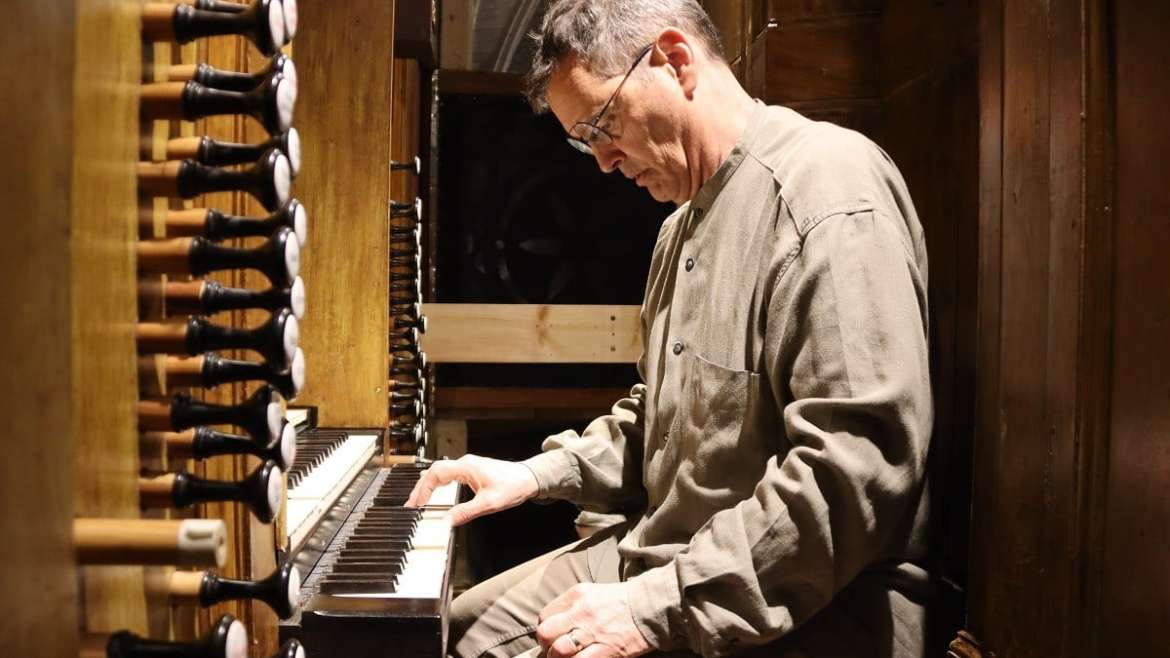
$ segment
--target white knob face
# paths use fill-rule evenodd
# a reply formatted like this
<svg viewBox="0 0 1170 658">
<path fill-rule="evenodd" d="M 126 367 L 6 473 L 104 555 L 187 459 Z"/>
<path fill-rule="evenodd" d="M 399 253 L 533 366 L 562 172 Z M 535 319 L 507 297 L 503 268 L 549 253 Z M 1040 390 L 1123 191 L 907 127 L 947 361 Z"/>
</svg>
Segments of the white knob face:
<svg viewBox="0 0 1170 658">
<path fill-rule="evenodd" d="M 418 328 L 421 333 L 425 334 L 427 330 L 428 320 L 426 315 L 421 315 L 418 319 Z"/>
<path fill-rule="evenodd" d="M 296 434 L 294 426 L 290 423 L 285 423 L 283 429 L 280 446 L 281 450 L 281 458 L 284 465 L 289 466 L 295 461 L 296 453 Z"/>
<path fill-rule="evenodd" d="M 303 204 L 298 203 L 294 212 L 294 232 L 296 233 L 300 247 L 303 247 L 307 240 L 307 226 L 308 220 L 306 211 Z"/>
<path fill-rule="evenodd" d="M 305 286 L 303 281 L 299 276 L 294 279 L 290 293 L 290 303 L 294 316 L 299 319 L 303 319 L 306 305 L 306 297 Z"/>
<path fill-rule="evenodd" d="M 225 654 L 224 658 L 248 658 L 248 639 L 246 629 L 240 621 L 236 620 L 229 627 L 227 638 L 225 645 Z"/>
<path fill-rule="evenodd" d="M 285 63 L 281 72 L 285 80 L 290 86 L 294 96 L 294 102 L 298 88 L 299 80 L 297 70 L 295 64 L 290 58 Z"/>
<path fill-rule="evenodd" d="M 278 153 L 273 168 L 273 185 L 276 197 L 277 205 L 283 205 L 288 202 L 291 189 L 291 168 L 288 158 L 282 153 Z"/>
<path fill-rule="evenodd" d="M 300 256 L 299 242 L 294 239 L 286 241 L 285 248 L 285 260 L 286 270 L 289 277 L 295 277 L 299 274 Z"/>
<path fill-rule="evenodd" d="M 295 37 L 297 29 L 298 13 L 296 0 L 283 0 L 282 4 L 283 8 L 283 15 L 285 27 L 285 39 L 284 43 L 287 43 Z"/>
<path fill-rule="evenodd" d="M 289 130 L 292 125 L 297 95 L 297 90 L 296 85 L 290 84 L 288 78 L 284 77 L 277 84 L 276 99 L 279 131 L 282 132 Z"/>
<path fill-rule="evenodd" d="M 295 352 L 299 344 L 299 323 L 294 315 L 289 315 L 284 328 L 283 341 L 283 348 L 286 360 L 290 360 L 295 356 Z"/>
<path fill-rule="evenodd" d="M 289 606 L 293 610 L 297 609 L 299 600 L 301 581 L 301 577 L 297 568 L 294 565 L 291 570 L 289 581 L 289 586 L 287 594 L 288 598 Z"/>
<path fill-rule="evenodd" d="M 415 202 L 416 221 L 422 222 L 423 212 L 423 205 L 421 197 L 416 197 Z"/>
<path fill-rule="evenodd" d="M 296 393 L 303 389 L 305 377 L 305 360 L 303 351 L 298 347 L 295 352 L 291 366 L 291 375 L 294 391 Z"/>
<path fill-rule="evenodd" d="M 271 39 L 271 43 L 278 47 L 285 43 L 286 29 L 284 14 L 278 2 L 272 2 L 269 7 L 268 24 Z"/>
<path fill-rule="evenodd" d="M 294 127 L 289 129 L 287 141 L 288 149 L 287 155 L 290 162 L 293 178 L 300 174 L 301 162 L 301 143 L 298 130 Z"/>
<path fill-rule="evenodd" d="M 303 646 L 297 646 L 296 651 L 295 658 L 306 658 L 306 654 Z"/>
<path fill-rule="evenodd" d="M 280 436 L 282 427 L 283 415 L 280 404 L 276 402 L 272 402 L 267 407 L 267 423 L 269 432 L 268 441 L 270 442 Z"/>
<path fill-rule="evenodd" d="M 274 467 L 270 473 L 267 484 L 267 498 L 266 503 L 270 512 L 270 516 L 274 516 L 279 511 L 283 493 L 282 472 L 279 467 Z"/>
</svg>

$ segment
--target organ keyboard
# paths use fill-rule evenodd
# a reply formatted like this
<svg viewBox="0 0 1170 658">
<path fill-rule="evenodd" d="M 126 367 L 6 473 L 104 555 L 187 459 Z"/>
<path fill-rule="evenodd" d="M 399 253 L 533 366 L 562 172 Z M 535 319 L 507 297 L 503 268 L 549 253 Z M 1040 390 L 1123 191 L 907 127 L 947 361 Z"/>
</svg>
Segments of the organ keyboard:
<svg viewBox="0 0 1170 658">
<path fill-rule="evenodd" d="M 425 466 L 401 464 L 388 468 L 366 468 L 341 497 L 339 503 L 297 557 L 298 564 L 307 574 L 301 592 L 301 612 L 281 625 L 281 639 L 297 638 L 314 649 L 314 658 L 357 657 L 389 655 L 442 657 L 445 653 L 448 583 L 453 553 L 453 534 L 448 509 L 458 501 L 460 491 L 456 482 L 437 489 L 426 507 L 415 509 L 402 506 Z"/>
<path fill-rule="evenodd" d="M 297 456 L 289 472 L 287 501 L 286 530 L 290 548 L 294 550 L 300 546 L 361 470 L 366 466 L 377 451 L 381 436 L 378 430 L 365 431 L 330 429 L 310 429 L 299 434 L 297 440 Z"/>
</svg>

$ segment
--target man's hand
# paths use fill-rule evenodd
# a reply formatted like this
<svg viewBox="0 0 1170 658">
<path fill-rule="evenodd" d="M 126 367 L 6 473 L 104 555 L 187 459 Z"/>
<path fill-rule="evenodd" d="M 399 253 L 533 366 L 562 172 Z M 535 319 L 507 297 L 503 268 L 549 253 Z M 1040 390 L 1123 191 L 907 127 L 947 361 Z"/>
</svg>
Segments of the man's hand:
<svg viewBox="0 0 1170 658">
<path fill-rule="evenodd" d="M 538 642 L 547 652 L 547 658 L 565 658 L 576 655 L 582 658 L 630 658 L 647 653 L 652 649 L 634 622 L 628 601 L 628 583 L 609 584 L 577 584 L 548 604 L 539 615 L 540 622 L 536 632 Z"/>
<path fill-rule="evenodd" d="M 434 462 L 431 467 L 425 470 L 409 496 L 405 506 L 420 507 L 427 503 L 435 488 L 453 481 L 457 481 L 468 486 L 475 492 L 475 496 L 468 502 L 456 505 L 450 509 L 452 524 L 459 526 L 477 517 L 514 507 L 535 497 L 538 492 L 538 484 L 532 472 L 522 464 L 470 455 L 466 455 L 456 460 L 442 460 Z"/>
</svg>

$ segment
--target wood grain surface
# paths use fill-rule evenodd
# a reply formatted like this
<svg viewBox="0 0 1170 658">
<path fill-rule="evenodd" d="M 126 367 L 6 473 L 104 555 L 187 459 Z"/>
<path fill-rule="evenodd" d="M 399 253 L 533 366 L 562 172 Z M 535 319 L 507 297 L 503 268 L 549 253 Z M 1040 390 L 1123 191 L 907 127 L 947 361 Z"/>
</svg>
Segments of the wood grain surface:
<svg viewBox="0 0 1170 658">
<path fill-rule="evenodd" d="M 296 123 L 303 137 L 304 170 L 296 182 L 296 190 L 310 216 L 309 238 L 302 263 L 309 307 L 302 325 L 302 344 L 308 360 L 307 383 L 298 403 L 318 406 L 322 426 L 384 426 L 388 423 L 386 386 L 388 366 L 388 225 L 390 138 L 392 116 L 393 3 L 359 0 L 342 4 L 313 0 L 300 3 L 300 21 L 311 28 L 298 36 L 295 47 L 301 82 Z"/>
</svg>

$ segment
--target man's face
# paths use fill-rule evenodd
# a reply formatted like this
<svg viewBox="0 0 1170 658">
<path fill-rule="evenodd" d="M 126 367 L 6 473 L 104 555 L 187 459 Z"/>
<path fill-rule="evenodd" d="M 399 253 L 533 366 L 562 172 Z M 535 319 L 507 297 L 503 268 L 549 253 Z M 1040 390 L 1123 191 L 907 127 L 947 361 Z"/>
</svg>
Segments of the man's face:
<svg viewBox="0 0 1170 658">
<path fill-rule="evenodd" d="M 625 83 L 598 126 L 612 136 L 612 143 L 591 145 L 602 172 L 619 170 L 638 185 L 647 189 L 654 199 L 682 204 L 690 197 L 690 178 L 683 142 L 681 115 L 686 100 L 666 62 L 655 63 L 653 51 Z M 579 122 L 590 123 L 620 84 L 622 75 L 599 80 L 573 57 L 558 65 L 548 87 L 548 99 L 551 110 L 567 133 Z"/>
</svg>

